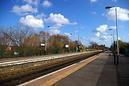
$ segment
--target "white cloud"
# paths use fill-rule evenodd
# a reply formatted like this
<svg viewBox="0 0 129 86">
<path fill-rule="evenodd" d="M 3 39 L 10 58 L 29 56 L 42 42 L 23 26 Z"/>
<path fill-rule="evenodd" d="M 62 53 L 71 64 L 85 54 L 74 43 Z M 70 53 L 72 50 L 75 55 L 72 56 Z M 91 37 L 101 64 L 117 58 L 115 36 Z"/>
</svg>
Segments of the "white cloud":
<svg viewBox="0 0 129 86">
<path fill-rule="evenodd" d="M 108 40 L 112 41 L 112 39 L 110 35 L 101 35 L 100 39 L 103 40 L 110 41 Z"/>
<path fill-rule="evenodd" d="M 108 29 L 108 25 L 104 24 L 102 25 L 101 25 L 95 29 L 97 30 L 95 31 L 102 33 L 106 32 Z"/>
<path fill-rule="evenodd" d="M 97 0 L 89 0 L 92 2 L 97 2 Z"/>
<path fill-rule="evenodd" d="M 68 18 L 66 18 L 61 14 L 60 13 L 56 14 L 57 13 L 53 14 L 55 13 L 49 13 L 51 14 L 47 17 L 49 18 L 46 18 L 45 22 L 46 20 L 46 22 L 51 24 L 51 27 L 48 29 L 50 29 L 50 33 L 53 34 L 59 34 L 60 32 L 60 28 L 65 25 L 75 25 L 78 23 L 76 22 L 70 22 Z"/>
<path fill-rule="evenodd" d="M 52 3 L 50 1 L 46 0 L 44 0 L 43 3 L 43 7 L 51 7 L 52 5 Z"/>
<path fill-rule="evenodd" d="M 100 32 L 96 32 L 95 36 L 96 35 L 98 37 L 100 37 Z"/>
<path fill-rule="evenodd" d="M 110 29 L 114 29 L 116 27 L 114 26 L 109 26 L 105 24 L 103 24 L 101 25 L 96 28 L 96 32 L 94 36 L 92 37 L 92 41 L 93 41 L 99 44 L 106 44 L 106 46 L 110 46 L 112 42 L 112 38 L 111 34 L 108 33 L 109 28 Z"/>
<path fill-rule="evenodd" d="M 59 34 L 60 32 L 60 28 L 62 27 L 57 25 L 53 25 L 48 28 L 49 29 L 49 33 L 52 35 L 55 34 Z"/>
<path fill-rule="evenodd" d="M 122 40 L 119 36 L 118 39 L 118 40 Z"/>
<path fill-rule="evenodd" d="M 73 35 L 70 33 L 65 33 L 63 34 L 69 37 Z"/>
<path fill-rule="evenodd" d="M 129 21 L 129 10 L 127 9 L 122 8 L 118 7 L 113 7 L 114 8 L 109 9 L 107 13 L 107 17 L 112 20 L 115 20 L 116 16 L 115 12 L 115 8 L 117 9 L 117 19 L 123 21 Z"/>
<path fill-rule="evenodd" d="M 110 29 L 108 28 L 114 29 L 114 26 L 109 26 L 105 24 L 101 25 L 100 26 L 96 28 L 96 31 L 95 36 L 101 40 L 110 40 L 111 38 L 111 36 L 106 32 Z"/>
<path fill-rule="evenodd" d="M 55 34 L 59 34 L 60 32 L 61 31 L 57 28 L 53 28 L 49 30 L 49 31 L 51 35 Z"/>
<path fill-rule="evenodd" d="M 32 28 L 43 28 L 44 27 L 44 23 L 42 19 L 34 17 L 33 15 L 26 15 L 28 16 L 22 17 L 21 18 L 19 22 L 24 25 Z"/>
<path fill-rule="evenodd" d="M 38 5 L 38 4 L 40 0 L 23 0 L 29 4 L 31 4 Z"/>
<path fill-rule="evenodd" d="M 12 9 L 12 13 L 13 12 L 19 15 L 25 15 L 30 13 L 34 13 L 38 12 L 37 9 L 38 8 L 33 8 L 31 5 L 27 4 L 25 5 L 19 6 L 15 5 Z"/>
<path fill-rule="evenodd" d="M 36 17 L 39 18 L 45 18 L 46 16 L 46 14 L 42 13 L 39 14 L 38 13 Z"/>
<path fill-rule="evenodd" d="M 70 23 L 69 19 L 65 18 L 62 14 L 55 14 L 51 13 L 47 19 L 48 22 L 55 24 L 59 26 L 70 24 Z"/>
</svg>

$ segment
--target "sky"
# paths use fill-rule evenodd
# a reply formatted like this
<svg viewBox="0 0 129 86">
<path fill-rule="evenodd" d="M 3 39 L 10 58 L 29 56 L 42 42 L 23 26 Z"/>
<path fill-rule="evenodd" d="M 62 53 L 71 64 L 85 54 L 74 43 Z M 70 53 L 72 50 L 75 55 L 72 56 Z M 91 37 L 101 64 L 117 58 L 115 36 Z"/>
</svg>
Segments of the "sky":
<svg viewBox="0 0 129 86">
<path fill-rule="evenodd" d="M 77 40 L 78 36 L 79 36 L 80 41 L 85 45 L 89 45 L 90 42 L 96 42 L 99 44 L 104 44 L 109 47 L 113 40 L 112 39 L 112 35 L 114 31 L 114 34 L 116 29 L 115 24 L 115 9 L 117 9 L 118 31 L 119 29 L 119 39 L 126 42 L 129 42 L 129 0 L 0 0 L 0 27 L 17 27 L 17 25 L 20 25 L 28 28 L 28 27 L 32 29 L 36 32 L 41 31 L 47 31 L 51 34 L 61 34 L 69 36 L 72 40 Z M 108 9 L 104 8 L 108 6 L 112 6 L 112 8 Z"/>
</svg>

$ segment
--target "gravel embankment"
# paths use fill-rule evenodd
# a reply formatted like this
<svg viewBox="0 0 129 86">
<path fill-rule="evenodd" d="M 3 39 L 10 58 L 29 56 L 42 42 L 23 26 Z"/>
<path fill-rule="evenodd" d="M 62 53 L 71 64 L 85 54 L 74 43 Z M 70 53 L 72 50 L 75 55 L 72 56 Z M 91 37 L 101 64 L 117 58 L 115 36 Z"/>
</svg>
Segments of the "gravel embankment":
<svg viewBox="0 0 129 86">
<path fill-rule="evenodd" d="M 47 58 L 40 58 L 42 57 L 33 59 L 21 60 L 8 62 L 0 63 L 0 82 L 1 82 L 5 80 L 9 80 L 14 78 L 23 76 L 35 72 L 49 68 L 59 65 L 64 64 L 68 62 L 83 58 L 89 57 L 91 56 L 99 53 L 103 51 L 93 51 L 95 52 L 91 51 L 93 52 L 85 52 L 73 54 L 63 55 L 65 56 L 59 55 L 60 56 L 56 55 L 54 58 L 54 56 L 52 57 L 48 56 L 50 57 L 46 59 Z"/>
</svg>

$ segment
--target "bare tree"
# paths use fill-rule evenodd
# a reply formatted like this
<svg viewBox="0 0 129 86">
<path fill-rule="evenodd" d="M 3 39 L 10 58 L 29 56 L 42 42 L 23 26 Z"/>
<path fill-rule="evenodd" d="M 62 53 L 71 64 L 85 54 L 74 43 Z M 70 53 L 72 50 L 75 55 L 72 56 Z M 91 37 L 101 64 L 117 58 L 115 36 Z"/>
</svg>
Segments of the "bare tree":
<svg viewBox="0 0 129 86">
<path fill-rule="evenodd" d="M 13 28 L 12 27 L 3 29 L 2 30 L 0 34 L 1 45 L 2 44 L 9 46 L 21 46 L 24 40 L 24 38 L 25 38 L 30 35 L 29 30 L 20 28 Z"/>
</svg>

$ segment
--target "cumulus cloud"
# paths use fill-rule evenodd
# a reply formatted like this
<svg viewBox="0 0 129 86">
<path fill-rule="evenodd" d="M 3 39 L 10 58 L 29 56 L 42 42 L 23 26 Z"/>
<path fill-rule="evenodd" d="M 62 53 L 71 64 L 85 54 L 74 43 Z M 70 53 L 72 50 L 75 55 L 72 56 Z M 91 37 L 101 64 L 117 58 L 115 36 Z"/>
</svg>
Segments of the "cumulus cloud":
<svg viewBox="0 0 129 86">
<path fill-rule="evenodd" d="M 46 14 L 42 13 L 39 14 L 38 13 L 36 17 L 39 18 L 45 18 L 46 16 Z"/>
<path fill-rule="evenodd" d="M 45 19 L 45 22 L 51 24 L 51 27 L 48 29 L 50 29 L 50 33 L 53 34 L 59 34 L 60 32 L 60 28 L 66 25 L 77 25 L 77 22 L 70 22 L 68 18 L 64 17 L 65 16 L 59 13 L 57 13 L 53 14 L 55 13 L 50 13 L 48 17 L 48 18 Z"/>
<path fill-rule="evenodd" d="M 55 24 L 59 26 L 70 24 L 70 23 L 69 19 L 65 18 L 62 14 L 57 14 L 51 13 L 47 19 L 48 22 Z"/>
<path fill-rule="evenodd" d="M 111 35 L 107 35 L 109 34 L 105 35 L 101 35 L 100 39 L 103 40 L 109 41 L 110 39 L 112 42 L 112 38 Z"/>
<path fill-rule="evenodd" d="M 73 34 L 69 33 L 66 33 L 66 32 L 63 34 L 69 37 Z"/>
<path fill-rule="evenodd" d="M 31 4 L 38 5 L 38 4 L 40 0 L 23 0 L 29 4 Z"/>
<path fill-rule="evenodd" d="M 43 7 L 51 7 L 52 5 L 52 3 L 50 1 L 46 0 L 44 0 L 43 3 Z"/>
<path fill-rule="evenodd" d="M 24 17 L 21 17 L 21 19 L 19 21 L 22 25 L 30 27 L 35 29 L 36 28 L 43 28 L 44 27 L 44 23 L 42 19 L 34 17 L 33 15 L 28 15 Z"/>
<path fill-rule="evenodd" d="M 110 26 L 105 24 L 101 24 L 103 25 L 100 25 L 97 27 L 94 35 L 91 39 L 91 41 L 93 41 L 100 44 L 106 44 L 107 46 L 111 46 L 110 45 L 112 42 L 112 34 L 110 34 L 107 32 L 111 29 L 116 29 L 116 27 L 114 26 Z"/>
<path fill-rule="evenodd" d="M 95 29 L 97 30 L 95 31 L 102 33 L 106 32 L 108 29 L 108 25 L 104 24 L 102 25 L 101 25 Z"/>
<path fill-rule="evenodd" d="M 19 6 L 15 5 L 12 9 L 12 13 L 13 12 L 19 15 L 25 15 L 30 13 L 34 13 L 38 12 L 37 9 L 38 8 L 33 8 L 31 5 L 27 4 L 25 5 Z"/>
<path fill-rule="evenodd" d="M 118 40 L 122 40 L 119 36 L 118 39 Z"/>
<path fill-rule="evenodd" d="M 115 20 L 116 16 L 115 12 L 115 8 L 117 9 L 117 19 L 123 21 L 129 21 L 129 10 L 127 9 L 122 8 L 118 7 L 113 7 L 114 8 L 109 9 L 107 13 L 107 17 L 112 20 Z"/>
<path fill-rule="evenodd" d="M 107 32 L 111 27 L 111 29 L 115 27 L 113 26 L 109 26 L 105 24 L 101 25 L 96 28 L 96 31 L 95 36 L 100 39 L 103 40 L 107 40 L 111 38 L 109 34 L 107 34 Z"/>
<path fill-rule="evenodd" d="M 96 35 L 98 37 L 100 37 L 100 32 L 96 32 L 95 36 Z"/>
<path fill-rule="evenodd" d="M 51 27 L 51 30 L 50 28 L 49 32 L 51 35 L 58 34 L 60 33 L 60 29 L 55 27 Z"/>
</svg>

